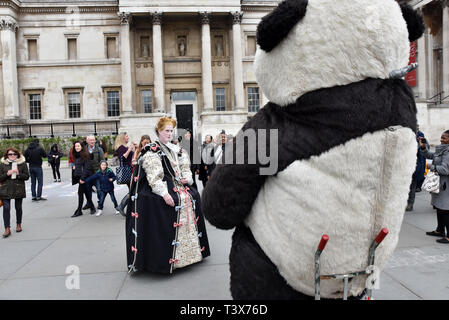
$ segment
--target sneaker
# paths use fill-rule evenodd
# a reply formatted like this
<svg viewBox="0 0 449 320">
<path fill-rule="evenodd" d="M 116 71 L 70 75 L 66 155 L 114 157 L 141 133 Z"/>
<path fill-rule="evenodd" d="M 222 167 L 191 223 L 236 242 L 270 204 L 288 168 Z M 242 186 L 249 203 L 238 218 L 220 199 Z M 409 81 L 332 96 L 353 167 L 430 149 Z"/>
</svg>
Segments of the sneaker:
<svg viewBox="0 0 449 320">
<path fill-rule="evenodd" d="M 37 201 L 37 199 L 38 198 L 34 197 L 33 196 L 32 201 Z"/>
<path fill-rule="evenodd" d="M 57 179 L 54 179 L 54 183 L 58 182 L 57 181 Z"/>
<path fill-rule="evenodd" d="M 99 209 L 95 215 L 96 217 L 97 215 L 97 217 L 102 215 L 103 211 L 102 213 L 102 209 Z"/>
<path fill-rule="evenodd" d="M 60 180 L 59 178 L 57 182 L 61 182 L 61 178 Z"/>
<path fill-rule="evenodd" d="M 120 212 L 118 207 L 115 207 L 115 213 L 117 216 Z"/>
<path fill-rule="evenodd" d="M 38 196 L 37 201 L 46 200 L 48 199 L 43 197 L 39 197 Z"/>
<path fill-rule="evenodd" d="M 123 209 L 119 207 L 117 207 L 116 210 L 119 211 L 120 214 L 125 217 L 126 215 Z"/>
<path fill-rule="evenodd" d="M 406 211 L 413 211 L 413 204 L 408 204 L 406 208 Z"/>
</svg>

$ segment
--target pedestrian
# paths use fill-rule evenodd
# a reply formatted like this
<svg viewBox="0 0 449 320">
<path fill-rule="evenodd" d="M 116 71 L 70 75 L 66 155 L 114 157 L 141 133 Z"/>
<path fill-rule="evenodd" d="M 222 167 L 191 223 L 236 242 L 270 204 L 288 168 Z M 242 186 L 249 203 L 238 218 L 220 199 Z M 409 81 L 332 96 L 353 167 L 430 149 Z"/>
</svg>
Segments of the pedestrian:
<svg viewBox="0 0 449 320">
<path fill-rule="evenodd" d="M 117 200 L 116 200 L 114 192 L 114 183 L 113 183 L 116 179 L 116 177 L 112 170 L 109 168 L 106 160 L 102 160 L 100 163 L 100 169 L 98 169 L 96 173 L 87 178 L 85 182 L 88 183 L 98 181 L 99 183 L 98 195 L 100 195 L 98 210 L 96 216 L 102 215 L 103 211 L 103 207 L 106 196 L 109 194 L 112 201 L 116 209 L 115 213 L 117 214 L 119 213 Z"/>
<path fill-rule="evenodd" d="M 123 165 L 132 166 L 133 155 L 137 146 L 137 144 L 132 141 L 128 147 L 129 139 L 129 135 L 125 132 L 120 134 L 116 138 L 114 146 L 115 154 L 119 160 L 121 160 Z M 118 207 L 119 212 L 122 216 L 126 216 L 125 209 L 128 203 L 129 194 L 130 182 L 127 183 L 128 188 L 128 192 L 125 196 L 121 201 Z"/>
<path fill-rule="evenodd" d="M 418 151 L 417 160 L 417 169 L 416 174 L 417 172 L 416 179 L 417 184 L 416 188 L 416 192 L 421 192 L 421 188 L 423 183 L 425 179 L 426 161 L 426 157 L 425 159 L 424 155 L 419 152 Z M 419 130 L 419 126 L 417 126 L 417 140 L 419 145 L 419 137 L 423 137 L 426 141 L 424 133 Z"/>
<path fill-rule="evenodd" d="M 91 174 L 91 163 L 89 154 L 87 150 L 83 145 L 82 141 L 77 141 L 72 149 L 72 153 L 75 159 L 74 164 L 72 168 L 72 185 L 79 184 L 78 189 L 78 206 L 76 212 L 70 217 L 77 217 L 83 214 L 82 212 L 82 208 L 84 196 L 86 196 L 88 205 L 90 209 L 90 214 L 94 214 L 96 212 L 95 207 L 92 201 L 91 194 L 88 190 L 88 185 L 85 181 Z"/>
<path fill-rule="evenodd" d="M 104 160 L 107 160 L 108 159 L 107 146 L 104 140 L 102 139 L 101 138 L 98 142 L 98 144 L 103 151 L 104 156 Z"/>
<path fill-rule="evenodd" d="M 426 159 L 420 151 L 419 138 L 421 137 L 425 142 L 424 134 L 417 129 L 416 135 L 417 147 L 417 161 L 415 171 L 412 176 L 412 179 L 409 190 L 409 194 L 407 204 L 406 211 L 412 211 L 415 199 L 416 192 L 420 192 L 422 184 L 424 180 L 424 176 L 426 163 Z"/>
<path fill-rule="evenodd" d="M 39 139 L 34 139 L 24 153 L 25 158 L 27 163 L 29 163 L 29 171 L 31 179 L 31 183 L 32 201 L 48 200 L 46 198 L 42 197 L 43 181 L 42 158 L 47 158 L 47 155 L 43 149 L 39 145 Z M 36 179 L 37 181 L 37 191 L 36 188 Z"/>
<path fill-rule="evenodd" d="M 164 117 L 159 119 L 156 129 L 157 140 L 142 150 L 140 161 L 133 174 L 139 180 L 130 191 L 133 196 L 127 209 L 126 223 L 127 259 L 130 271 L 145 271 L 167 274 L 172 273 L 174 269 L 182 268 L 201 261 L 210 254 L 204 218 L 201 212 L 201 202 L 199 194 L 194 188 L 190 188 L 193 182 L 190 166 L 189 156 L 177 145 L 170 143 L 176 123 L 173 118 Z"/>
<path fill-rule="evenodd" d="M 98 145 L 94 136 L 88 136 L 86 139 L 87 144 L 86 145 L 89 155 L 91 170 L 91 174 L 94 174 L 99 169 L 100 165 L 100 161 L 104 160 L 104 156 L 103 151 Z M 97 180 L 92 182 L 92 184 L 88 184 L 88 193 L 90 193 L 90 197 L 92 197 L 92 189 L 94 185 L 97 192 L 97 198 L 98 204 L 102 196 L 101 191 L 99 185 L 99 181 Z M 90 208 L 88 203 L 81 209 L 86 210 Z"/>
<path fill-rule="evenodd" d="M 439 193 L 431 193 L 431 203 L 437 212 L 437 227 L 435 231 L 426 232 L 426 235 L 442 237 L 441 239 L 437 239 L 436 242 L 449 244 L 449 129 L 448 131 L 443 132 L 440 139 L 441 144 L 436 146 L 435 152 L 430 152 L 425 140 L 420 137 L 420 150 L 427 159 L 432 159 L 432 164 L 429 171 L 434 171 L 438 174 L 440 178 Z"/>
<path fill-rule="evenodd" d="M 214 147 L 213 158 L 214 156 L 214 163 L 209 166 L 209 175 L 211 176 L 213 171 L 215 168 L 217 164 L 224 164 L 225 162 L 225 150 L 227 139 L 226 133 L 223 129 L 216 139 L 216 143 Z"/>
<path fill-rule="evenodd" d="M 190 161 L 193 180 L 194 181 L 192 185 L 195 189 L 199 189 L 197 188 L 196 179 L 196 173 L 198 166 L 198 165 L 194 163 L 194 153 L 199 151 L 196 150 L 197 142 L 193 139 L 191 130 L 190 129 L 186 129 L 186 131 L 184 135 L 184 137 L 181 137 L 180 146 L 188 153 Z"/>
<path fill-rule="evenodd" d="M 142 150 L 147 144 L 151 143 L 151 139 L 149 135 L 143 135 L 133 156 L 132 163 L 133 166 L 137 165 L 137 162 L 139 157 Z"/>
<path fill-rule="evenodd" d="M 203 188 L 206 187 L 207 182 L 210 178 L 210 174 L 213 164 L 214 154 L 214 148 L 215 144 L 213 143 L 213 139 L 211 135 L 206 135 L 205 140 L 202 146 L 201 159 L 201 163 L 195 172 L 198 174 L 199 180 L 202 180 Z"/>
<path fill-rule="evenodd" d="M 13 199 L 15 200 L 16 220 L 16 232 L 21 232 L 22 230 L 21 223 L 22 225 L 22 203 L 24 198 L 26 198 L 25 181 L 29 179 L 29 171 L 25 159 L 16 148 L 8 148 L 2 158 L 0 165 L 0 197 L 3 202 L 3 218 L 5 230 L 3 234 L 3 238 L 7 238 L 11 235 L 10 220 L 11 203 Z"/>
<path fill-rule="evenodd" d="M 60 167 L 60 160 L 63 155 L 59 148 L 57 144 L 53 144 L 49 152 L 48 153 L 48 161 L 51 166 L 53 174 L 54 180 L 54 182 L 61 182 L 61 178 L 59 169 Z"/>
</svg>

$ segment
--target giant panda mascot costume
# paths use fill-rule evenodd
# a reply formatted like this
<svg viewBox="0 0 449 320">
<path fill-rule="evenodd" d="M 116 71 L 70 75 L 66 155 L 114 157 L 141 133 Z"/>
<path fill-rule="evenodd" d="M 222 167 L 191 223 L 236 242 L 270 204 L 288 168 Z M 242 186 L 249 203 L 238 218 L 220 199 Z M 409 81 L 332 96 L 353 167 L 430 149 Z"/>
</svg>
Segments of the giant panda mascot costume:
<svg viewBox="0 0 449 320">
<path fill-rule="evenodd" d="M 363 270 L 367 267 L 370 244 L 382 228 L 387 227 L 389 234 L 376 250 L 375 266 L 381 271 L 396 246 L 406 205 L 410 183 L 416 164 L 416 107 L 412 90 L 403 79 L 406 72 L 400 72 L 408 65 L 411 41 L 418 39 L 424 31 L 423 19 L 412 7 L 389 0 L 285 0 L 261 20 L 257 30 L 258 47 L 254 64 L 256 77 L 262 91 L 270 101 L 246 123 L 233 141 L 226 160 L 233 159 L 235 164 L 218 165 L 203 192 L 204 214 L 210 223 L 221 229 L 235 229 L 230 255 L 231 293 L 234 299 L 314 299 L 314 255 L 322 234 L 328 234 L 330 239 L 321 257 L 321 274 L 339 274 Z M 244 149 L 244 164 L 236 162 L 237 140 L 249 129 L 277 130 L 278 138 L 257 139 L 256 146 L 277 147 L 277 171 L 269 176 L 260 173 L 269 165 L 258 159 L 251 164 L 248 144 Z M 343 296 L 343 280 L 322 280 L 321 298 L 337 299 Z M 361 299 L 366 289 L 366 275 L 349 280 L 349 298 Z"/>
</svg>

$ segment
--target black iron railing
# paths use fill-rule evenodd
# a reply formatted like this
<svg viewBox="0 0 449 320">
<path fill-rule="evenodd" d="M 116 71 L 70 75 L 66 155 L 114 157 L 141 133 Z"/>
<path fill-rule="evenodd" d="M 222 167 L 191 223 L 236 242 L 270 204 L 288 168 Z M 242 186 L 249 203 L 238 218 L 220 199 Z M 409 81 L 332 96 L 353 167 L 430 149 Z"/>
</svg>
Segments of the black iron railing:
<svg viewBox="0 0 449 320">
<path fill-rule="evenodd" d="M 45 138 L 59 136 L 70 136 L 74 137 L 79 136 L 96 135 L 118 135 L 119 123 L 118 119 L 113 121 L 96 121 L 55 123 L 9 124 L 0 124 L 0 139 L 28 138 L 26 137 Z"/>
<path fill-rule="evenodd" d="M 434 96 L 426 100 L 427 103 L 430 104 L 438 105 L 439 104 L 443 104 L 449 97 L 449 95 L 443 97 L 444 91 L 442 91 L 440 92 Z"/>
</svg>

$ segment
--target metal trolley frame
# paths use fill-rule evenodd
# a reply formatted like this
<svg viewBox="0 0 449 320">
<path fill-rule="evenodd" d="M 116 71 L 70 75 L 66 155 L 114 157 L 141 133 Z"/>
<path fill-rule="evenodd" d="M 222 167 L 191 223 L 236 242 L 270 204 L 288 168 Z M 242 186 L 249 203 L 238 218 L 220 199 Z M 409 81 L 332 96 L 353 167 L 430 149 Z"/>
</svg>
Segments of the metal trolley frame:
<svg viewBox="0 0 449 320">
<path fill-rule="evenodd" d="M 329 235 L 323 235 L 319 244 L 317 250 L 315 254 L 315 300 L 320 300 L 320 288 L 321 280 L 336 279 L 343 279 L 344 285 L 343 300 L 347 300 L 348 294 L 348 279 L 363 275 L 370 274 L 373 270 L 375 255 L 375 250 L 384 239 L 389 232 L 387 228 L 383 228 L 379 233 L 372 243 L 369 250 L 368 266 L 365 270 L 344 274 L 320 275 L 320 257 L 329 239 Z M 368 288 L 365 300 L 372 300 L 372 289 Z"/>
</svg>

